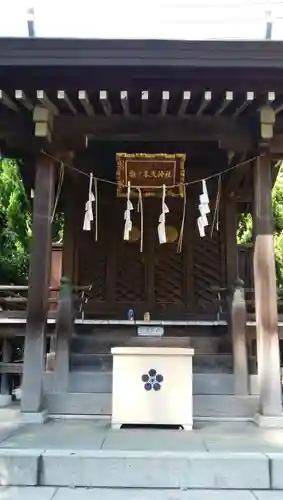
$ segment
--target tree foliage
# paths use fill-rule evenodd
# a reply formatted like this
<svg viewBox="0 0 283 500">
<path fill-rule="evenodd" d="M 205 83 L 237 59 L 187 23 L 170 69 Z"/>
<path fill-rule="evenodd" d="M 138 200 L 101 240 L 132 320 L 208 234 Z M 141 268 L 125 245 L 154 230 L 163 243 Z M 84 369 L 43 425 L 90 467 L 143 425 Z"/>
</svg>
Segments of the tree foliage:
<svg viewBox="0 0 283 500">
<path fill-rule="evenodd" d="M 275 184 L 272 191 L 272 202 L 274 222 L 274 243 L 276 263 L 276 272 L 278 284 L 279 287 L 283 287 L 283 175 L 282 177 L 283 169 L 281 165 Z M 252 242 L 252 214 L 241 214 L 238 224 L 238 228 L 237 239 L 239 244 L 244 244 Z"/>
<path fill-rule="evenodd" d="M 7 159 L 1 159 L 0 162 L 0 257 L 0 283 L 5 284 L 11 283 L 16 284 L 25 283 L 27 279 L 31 234 L 31 219 L 30 204 L 26 194 L 24 186 L 21 179 L 18 166 L 15 160 Z"/>
</svg>

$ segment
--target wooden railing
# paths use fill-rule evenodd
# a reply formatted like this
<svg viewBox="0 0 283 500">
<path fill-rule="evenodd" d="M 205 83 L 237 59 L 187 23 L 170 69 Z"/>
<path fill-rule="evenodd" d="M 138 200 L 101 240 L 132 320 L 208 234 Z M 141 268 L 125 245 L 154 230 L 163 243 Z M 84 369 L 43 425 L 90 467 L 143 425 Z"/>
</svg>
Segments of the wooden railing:
<svg viewBox="0 0 283 500">
<path fill-rule="evenodd" d="M 28 285 L 0 285 L 0 308 L 1 316 L 5 316 L 5 312 L 9 312 L 9 316 L 12 317 L 15 313 L 15 317 L 22 316 L 24 317 L 27 311 L 28 299 Z M 76 314 L 80 316 L 84 314 L 84 306 L 88 300 L 88 295 L 92 288 L 92 286 L 78 286 L 74 285 L 72 288 L 72 292 L 75 296 L 74 301 Z M 56 314 L 58 306 L 58 299 L 60 292 L 60 287 L 49 287 L 49 295 L 56 293 L 57 297 L 48 297 L 48 303 L 56 306 L 52 312 Z"/>
<path fill-rule="evenodd" d="M 75 316 L 83 317 L 84 313 L 84 307 L 88 300 L 88 296 L 92 286 L 72 286 L 68 280 L 63 278 L 60 287 L 50 287 L 48 292 L 53 293 L 56 292 L 57 298 L 53 297 L 48 299 L 48 303 L 57 305 L 52 313 L 56 320 L 56 328 L 57 338 L 56 342 L 60 344 L 57 348 L 61 348 L 62 339 L 67 331 L 70 336 L 73 326 Z M 16 330 L 12 335 L 10 331 L 8 337 L 6 326 L 1 333 L 0 369 L 1 387 L 1 394 L 7 395 L 11 393 L 15 385 L 19 387 L 21 377 L 23 370 L 23 361 L 22 356 L 18 356 L 17 360 L 15 355 L 18 350 L 15 345 Z M 28 286 L 24 285 L 0 285 L 0 295 L 1 317 L 9 316 L 9 318 L 25 318 L 26 316 L 28 301 Z"/>
</svg>

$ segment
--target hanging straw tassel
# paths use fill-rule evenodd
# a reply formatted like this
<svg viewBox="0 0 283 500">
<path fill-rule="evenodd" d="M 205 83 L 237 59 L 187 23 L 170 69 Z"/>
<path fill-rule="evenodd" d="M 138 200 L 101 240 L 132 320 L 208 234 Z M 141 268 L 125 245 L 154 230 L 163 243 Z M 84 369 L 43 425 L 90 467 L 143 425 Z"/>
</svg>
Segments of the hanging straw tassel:
<svg viewBox="0 0 283 500">
<path fill-rule="evenodd" d="M 199 198 L 200 202 L 199 207 L 200 215 L 197 220 L 197 223 L 200 237 L 204 237 L 205 235 L 205 227 L 209 225 L 208 224 L 207 214 L 210 213 L 209 200 L 209 198 L 205 179 L 203 179 L 202 182 L 202 193 Z"/>
<path fill-rule="evenodd" d="M 61 162 L 60 167 L 60 175 L 57 190 L 55 198 L 55 200 L 52 215 L 51 220 L 51 224 L 53 223 L 56 212 L 56 211 L 60 197 L 61 192 L 63 184 L 64 178 L 64 164 L 65 163 Z"/>
<path fill-rule="evenodd" d="M 217 232 L 219 229 L 219 211 L 220 207 L 221 191 L 221 180 L 222 182 L 221 173 L 218 178 L 218 185 L 217 194 L 213 219 L 210 236 L 212 237 L 213 235 L 214 229 L 216 225 Z"/>
<path fill-rule="evenodd" d="M 167 239 L 166 238 L 166 233 L 165 222 L 166 214 L 169 213 L 169 209 L 166 203 L 165 204 L 166 192 L 166 187 L 167 186 L 163 185 L 162 204 L 162 210 L 161 214 L 159 218 L 158 231 L 159 243 L 162 244 L 166 243 Z"/>
<path fill-rule="evenodd" d="M 98 239 L 98 185 L 97 178 L 94 179 L 95 197 L 95 240 L 97 243 Z"/>
<path fill-rule="evenodd" d="M 93 209 L 92 205 L 95 200 L 95 199 L 94 195 L 92 191 L 93 179 L 93 175 L 91 172 L 90 176 L 89 185 L 88 196 L 88 200 L 85 205 L 85 214 L 83 228 L 84 231 L 90 231 L 91 229 L 91 223 L 94 219 L 93 213 Z"/>
<path fill-rule="evenodd" d="M 128 182 L 127 197 L 127 207 L 124 213 L 125 226 L 124 227 L 124 239 L 125 241 L 129 241 L 130 235 L 130 233 L 132 229 L 131 212 L 133 209 L 134 208 L 132 203 L 130 200 L 130 182 Z"/>
<path fill-rule="evenodd" d="M 187 186 L 183 185 L 183 195 L 184 193 L 183 200 L 183 212 L 181 225 L 178 242 L 177 249 L 177 253 L 181 253 L 182 249 L 183 240 L 185 221 L 186 213 L 187 195 L 186 191 L 186 187 Z"/>
<path fill-rule="evenodd" d="M 143 250 L 143 244 L 144 226 L 144 221 L 143 206 L 142 193 L 140 188 L 137 188 L 138 192 L 139 199 L 138 200 L 138 212 L 140 212 L 140 251 L 142 254 Z"/>
</svg>

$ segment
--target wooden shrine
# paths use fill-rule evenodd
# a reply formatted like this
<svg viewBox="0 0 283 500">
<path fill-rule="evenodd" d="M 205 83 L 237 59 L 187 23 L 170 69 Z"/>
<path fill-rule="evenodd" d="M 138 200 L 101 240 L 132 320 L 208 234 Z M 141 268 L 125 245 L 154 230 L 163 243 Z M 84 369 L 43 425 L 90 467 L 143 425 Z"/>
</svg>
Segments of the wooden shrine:
<svg viewBox="0 0 283 500">
<path fill-rule="evenodd" d="M 276 282 L 273 243 L 271 191 L 283 153 L 283 42 L 209 42 L 13 39 L 0 39 L 0 144 L 2 156 L 18 158 L 27 194 L 33 189 L 33 237 L 27 304 L 17 324 L 5 310 L 1 312 L 2 324 L 16 335 L 21 321 L 25 329 L 22 409 L 25 414 L 38 414 L 60 394 L 61 405 L 69 393 L 79 367 L 84 367 L 76 336 L 76 328 L 107 337 L 107 346 L 126 341 L 121 328 L 126 327 L 128 310 L 133 308 L 136 321 L 142 322 L 145 313 L 150 313 L 151 320 L 165 324 L 170 337 L 190 337 L 193 342 L 218 336 L 218 348 L 208 355 L 219 359 L 225 355 L 233 357 L 232 367 L 226 370 L 233 378 L 232 394 L 255 401 L 262 416 L 276 418 L 281 415 L 281 392 Z M 52 219 L 55 209 L 64 215 L 64 238 L 62 260 L 62 276 L 77 290 L 88 290 L 87 298 L 76 312 L 75 319 L 57 327 L 56 364 L 53 390 L 44 398 L 45 348 L 46 332 L 56 320 L 48 305 L 52 235 Z M 237 219 L 241 212 L 252 212 L 254 224 L 254 243 L 252 253 L 254 276 L 250 283 L 254 308 L 250 308 L 243 289 L 252 276 L 251 267 L 238 266 Z M 257 393 L 251 389 L 246 336 L 250 323 L 257 343 Z M 209 201 L 209 212 L 200 215 L 207 218 L 203 236 L 198 226 L 204 179 Z M 166 215 L 166 244 L 160 244 L 157 230 L 165 194 L 168 211 Z M 133 206 L 131 213 L 131 233 L 127 242 L 124 238 L 125 212 L 129 199 Z M 87 225 L 91 230 L 84 230 L 84 219 L 88 200 L 94 212 Z M 90 177 L 95 181 L 93 198 L 89 193 Z M 90 351 L 88 363 L 94 363 L 95 351 Z M 166 168 L 156 164 L 165 160 Z M 105 370 L 110 370 L 107 357 Z"/>
</svg>

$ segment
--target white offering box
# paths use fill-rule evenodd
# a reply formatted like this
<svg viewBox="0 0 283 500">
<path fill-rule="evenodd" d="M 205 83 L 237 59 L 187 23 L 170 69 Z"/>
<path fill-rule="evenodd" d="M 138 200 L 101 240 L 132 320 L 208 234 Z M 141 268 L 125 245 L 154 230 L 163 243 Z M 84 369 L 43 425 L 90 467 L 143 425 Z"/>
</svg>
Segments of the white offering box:
<svg viewBox="0 0 283 500">
<path fill-rule="evenodd" d="M 186 430 L 191 430 L 193 422 L 192 417 L 192 358 L 195 350 L 188 348 L 154 347 L 116 347 L 111 350 L 113 357 L 113 382 L 112 405 L 112 427 L 117 428 L 124 424 L 171 425 L 181 426 Z"/>
</svg>

